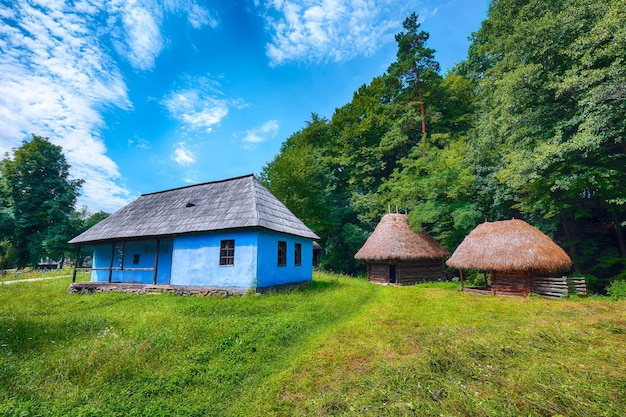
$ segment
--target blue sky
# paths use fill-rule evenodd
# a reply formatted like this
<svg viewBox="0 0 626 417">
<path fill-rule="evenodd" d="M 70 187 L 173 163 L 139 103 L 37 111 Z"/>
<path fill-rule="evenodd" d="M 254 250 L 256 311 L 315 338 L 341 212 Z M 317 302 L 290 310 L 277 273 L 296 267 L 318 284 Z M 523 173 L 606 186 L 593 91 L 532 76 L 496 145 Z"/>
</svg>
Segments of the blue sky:
<svg viewBox="0 0 626 417">
<path fill-rule="evenodd" d="M 396 47 L 394 34 L 402 30 L 401 23 L 413 11 L 419 14 L 444 72 L 467 56 L 468 36 L 478 29 L 487 12 L 488 0 L 161 0 L 2 0 L 0 12 L 0 153 L 9 152 L 33 133 L 49 137 L 52 142 L 62 146 L 74 177 L 86 179 L 78 205 L 85 205 L 92 211 L 103 210 L 112 212 L 144 193 L 258 172 L 273 158 L 286 138 L 303 127 L 312 113 L 331 118 L 333 111 L 350 101 L 354 91 L 385 71 L 395 58 Z"/>
</svg>

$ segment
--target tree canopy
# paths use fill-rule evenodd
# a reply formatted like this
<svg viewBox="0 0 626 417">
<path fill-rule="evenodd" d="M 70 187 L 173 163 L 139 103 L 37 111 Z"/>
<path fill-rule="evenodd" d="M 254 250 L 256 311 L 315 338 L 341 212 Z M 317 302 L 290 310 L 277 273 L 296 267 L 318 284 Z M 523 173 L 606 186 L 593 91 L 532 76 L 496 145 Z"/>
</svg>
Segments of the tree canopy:
<svg viewBox="0 0 626 417">
<path fill-rule="evenodd" d="M 16 252 L 17 266 L 36 265 L 40 258 L 45 257 L 59 258 L 66 255 L 69 248 L 67 242 L 76 231 L 72 223 L 72 217 L 82 180 L 69 178 L 69 165 L 66 160 L 61 147 L 53 144 L 46 138 L 34 134 L 30 141 L 24 141 L 21 146 L 13 150 L 12 156 L 6 154 L 0 165 L 3 210 L 1 220 L 1 228 L 3 240 L 10 243 Z"/>
<path fill-rule="evenodd" d="M 626 265 L 626 248 L 623 229 L 626 209 L 626 119 L 626 64 L 622 46 L 626 44 L 626 0 L 603 2 L 596 0 L 493 0 L 487 18 L 472 37 L 467 59 L 442 76 L 433 51 L 427 46 L 428 34 L 420 29 L 418 15 L 411 14 L 396 37 L 399 52 L 387 71 L 356 91 L 351 102 L 335 110 L 330 120 L 314 115 L 302 130 L 289 137 L 278 155 L 263 168 L 261 177 L 269 189 L 320 235 L 327 254 L 321 267 L 353 273 L 363 267 L 352 258 L 388 208 L 408 211 L 414 229 L 426 228 L 452 252 L 469 231 L 485 220 L 523 218 L 553 237 L 571 254 L 577 272 L 593 275 L 605 280 L 620 273 Z"/>
</svg>

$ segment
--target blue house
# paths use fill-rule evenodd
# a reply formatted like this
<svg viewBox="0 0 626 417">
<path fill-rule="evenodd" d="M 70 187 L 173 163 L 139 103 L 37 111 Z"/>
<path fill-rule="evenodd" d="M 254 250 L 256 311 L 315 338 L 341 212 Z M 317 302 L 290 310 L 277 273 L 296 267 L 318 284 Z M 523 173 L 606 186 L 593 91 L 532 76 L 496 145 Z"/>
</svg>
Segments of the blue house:
<svg viewBox="0 0 626 417">
<path fill-rule="evenodd" d="M 80 246 L 89 245 L 94 247 L 91 274 L 91 282 L 158 284 L 176 286 L 214 287 L 239 290 L 253 289 L 258 290 L 289 284 L 306 284 L 312 280 L 313 240 L 320 238 L 305 225 L 252 175 L 239 177 L 142 195 L 137 199 L 69 242 Z"/>
</svg>

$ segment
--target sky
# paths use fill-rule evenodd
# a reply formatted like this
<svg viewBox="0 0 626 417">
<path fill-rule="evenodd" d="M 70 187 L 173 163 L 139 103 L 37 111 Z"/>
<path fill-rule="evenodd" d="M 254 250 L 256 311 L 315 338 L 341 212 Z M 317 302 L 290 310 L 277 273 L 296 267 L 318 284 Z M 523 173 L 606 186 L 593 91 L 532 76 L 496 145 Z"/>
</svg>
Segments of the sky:
<svg viewBox="0 0 626 417">
<path fill-rule="evenodd" d="M 427 46 L 434 48 L 443 73 L 467 57 L 468 38 L 487 16 L 488 0 L 30 0 L 0 0 L 0 154 L 10 153 L 33 134 L 48 137 L 53 144 L 60 145 L 71 168 L 71 177 L 85 179 L 76 208 L 86 206 L 90 212 L 113 212 L 142 194 L 259 172 L 279 152 L 281 144 L 310 120 L 313 113 L 330 119 L 335 109 L 348 103 L 358 88 L 382 74 L 395 59 L 396 47 L 394 35 L 402 30 L 402 21 L 414 11 L 420 16 L 421 28 L 431 34 Z"/>
</svg>

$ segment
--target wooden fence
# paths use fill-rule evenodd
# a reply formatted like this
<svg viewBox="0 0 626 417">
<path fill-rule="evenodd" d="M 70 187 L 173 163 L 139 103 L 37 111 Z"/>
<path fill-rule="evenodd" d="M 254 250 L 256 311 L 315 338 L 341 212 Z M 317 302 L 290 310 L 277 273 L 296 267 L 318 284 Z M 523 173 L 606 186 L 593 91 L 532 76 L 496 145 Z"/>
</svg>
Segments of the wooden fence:
<svg viewBox="0 0 626 417">
<path fill-rule="evenodd" d="M 571 295 L 587 296 L 587 291 L 586 282 L 584 277 L 550 277 L 532 278 L 532 286 L 533 292 L 546 296 L 557 297 L 564 297 Z"/>
</svg>

